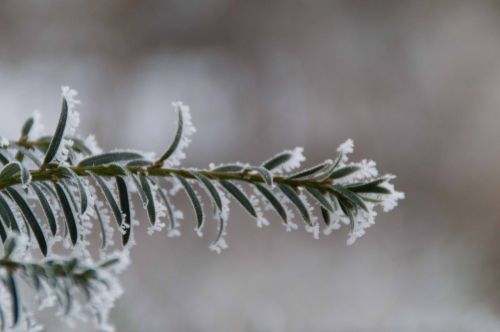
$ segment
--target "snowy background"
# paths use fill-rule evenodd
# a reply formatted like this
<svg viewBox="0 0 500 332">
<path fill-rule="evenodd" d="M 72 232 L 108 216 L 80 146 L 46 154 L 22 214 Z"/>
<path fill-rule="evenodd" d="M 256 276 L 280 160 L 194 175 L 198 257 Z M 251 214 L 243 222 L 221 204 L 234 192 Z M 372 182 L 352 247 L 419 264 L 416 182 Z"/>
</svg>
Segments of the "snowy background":
<svg viewBox="0 0 500 332">
<path fill-rule="evenodd" d="M 0 134 L 15 139 L 25 118 L 35 109 L 41 110 L 47 130 L 54 129 L 59 110 L 60 86 L 67 84 L 81 92 L 81 133 L 95 132 L 103 148 L 128 147 L 161 152 L 175 132 L 175 115 L 169 103 L 180 99 L 190 105 L 198 131 L 188 152 L 187 166 L 205 167 L 210 162 L 242 161 L 256 163 L 284 149 L 304 145 L 308 166 L 334 156 L 336 147 L 350 136 L 356 143 L 354 159 L 371 158 L 377 161 L 380 172 L 397 174 L 396 186 L 408 195 L 396 211 L 378 216 L 377 225 L 352 247 L 345 247 L 346 230 L 317 241 L 303 231 L 287 233 L 272 214 L 272 226 L 261 230 L 233 203 L 228 236 L 229 249 L 219 256 L 207 250 L 212 234 L 200 239 L 192 231 L 194 221 L 185 196 L 176 200 L 185 204 L 186 221 L 181 238 L 167 239 L 164 233 L 148 237 L 144 228 L 139 234 L 131 268 L 123 276 L 126 292 L 112 313 L 118 331 L 494 331 L 500 330 L 500 6 L 495 1 L 390 1 L 371 3 L 364 1 L 140 1 L 0 1 Z M 67 330 L 56 322 L 46 324 L 51 331 Z"/>
</svg>

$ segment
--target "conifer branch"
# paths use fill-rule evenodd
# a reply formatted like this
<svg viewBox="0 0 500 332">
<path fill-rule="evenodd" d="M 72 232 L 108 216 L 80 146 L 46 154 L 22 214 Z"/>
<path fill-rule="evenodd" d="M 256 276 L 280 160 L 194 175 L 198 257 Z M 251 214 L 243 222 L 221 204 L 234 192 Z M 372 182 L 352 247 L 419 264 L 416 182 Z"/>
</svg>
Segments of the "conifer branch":
<svg viewBox="0 0 500 332">
<path fill-rule="evenodd" d="M 183 167 L 181 163 L 195 130 L 188 107 L 179 102 L 172 104 L 178 116 L 178 126 L 172 142 L 159 158 L 139 151 L 121 150 L 102 152 L 92 135 L 84 139 L 75 134 L 80 119 L 76 108 L 79 103 L 76 91 L 63 86 L 61 115 L 53 135 L 40 136 L 39 114 L 35 114 L 27 120 L 22 129 L 20 139 L 11 141 L 0 136 L 0 226 L 0 238 L 3 244 L 4 258 L 0 259 L 0 274 L 4 287 L 0 289 L 0 322 L 4 316 L 2 309 L 11 306 L 12 314 L 3 328 L 15 327 L 22 319 L 32 317 L 20 305 L 16 281 L 20 278 L 32 283 L 36 292 L 52 290 L 59 306 L 64 307 L 63 316 L 69 319 L 78 315 L 93 319 L 100 328 L 108 329 L 107 316 L 115 299 L 122 294 L 116 275 L 128 258 L 128 250 L 135 244 L 134 229 L 139 223 L 135 216 L 134 192 L 140 200 L 149 220 L 149 234 L 166 228 L 169 237 L 180 236 L 182 213 L 173 206 L 173 196 L 181 189 L 192 204 L 196 221 L 192 224 L 200 237 L 206 225 L 205 209 L 199 191 L 204 190 L 213 208 L 213 215 L 218 224 L 217 236 L 210 245 L 210 249 L 219 253 L 227 247 L 226 236 L 230 200 L 237 201 L 261 227 L 270 224 L 262 209 L 274 210 L 288 232 L 299 227 L 293 220 L 296 213 L 303 221 L 304 229 L 318 239 L 321 229 L 320 216 L 324 223 L 323 232 L 326 236 L 343 225 L 349 225 L 348 245 L 361 237 L 374 222 L 378 206 L 386 212 L 395 207 L 404 194 L 395 190 L 392 182 L 394 175 L 379 175 L 374 161 L 349 162 L 348 156 L 353 150 L 353 143 L 349 139 L 337 149 L 336 161 L 328 160 L 304 169 L 299 168 L 305 160 L 302 148 L 286 150 L 257 165 L 238 163 L 219 165 L 210 164 L 206 169 Z M 88 236 L 98 231 L 102 240 L 99 248 L 91 248 Z M 79 288 L 84 292 L 83 300 L 74 290 Z M 115 242 L 114 231 L 119 233 L 121 241 Z M 37 206 L 44 215 L 37 215 Z M 98 249 L 99 260 L 94 258 Z M 46 288 L 37 287 L 45 282 Z M 17 240 L 23 244 L 15 246 Z"/>
</svg>

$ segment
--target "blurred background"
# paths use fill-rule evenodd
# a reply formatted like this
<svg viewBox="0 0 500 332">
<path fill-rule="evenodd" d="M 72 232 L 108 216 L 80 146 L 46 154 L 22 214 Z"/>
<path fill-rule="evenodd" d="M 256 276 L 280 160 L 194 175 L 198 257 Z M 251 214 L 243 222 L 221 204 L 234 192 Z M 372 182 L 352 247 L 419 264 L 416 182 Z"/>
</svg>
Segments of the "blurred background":
<svg viewBox="0 0 500 332">
<path fill-rule="evenodd" d="M 186 215 L 182 238 L 168 239 L 163 232 L 148 238 L 144 229 L 138 232 L 131 268 L 122 276 L 126 291 L 111 314 L 119 331 L 500 331 L 500 44 L 500 4 L 495 1 L 224 1 L 13 1 L 0 1 L 0 135 L 17 138 L 24 119 L 39 108 L 48 132 L 55 127 L 59 111 L 60 85 L 69 85 L 81 92 L 81 133 L 95 133 L 103 148 L 127 147 L 162 152 L 175 132 L 175 115 L 169 104 L 179 99 L 190 105 L 197 130 L 184 166 L 206 167 L 209 162 L 243 161 L 257 163 L 286 148 L 304 146 L 308 166 L 334 156 L 336 147 L 347 138 L 355 139 L 354 159 L 371 158 L 378 162 L 380 172 L 397 174 L 396 186 L 408 196 L 392 213 L 379 215 L 376 225 L 352 247 L 345 246 L 346 229 L 316 241 L 303 231 L 287 233 L 271 213 L 271 227 L 261 229 L 233 203 L 228 236 L 229 248 L 219 256 L 207 250 L 216 226 L 201 239 L 191 231 L 194 217 L 184 196 L 176 198 Z M 67 330 L 47 314 L 44 323 L 50 331 Z"/>
</svg>

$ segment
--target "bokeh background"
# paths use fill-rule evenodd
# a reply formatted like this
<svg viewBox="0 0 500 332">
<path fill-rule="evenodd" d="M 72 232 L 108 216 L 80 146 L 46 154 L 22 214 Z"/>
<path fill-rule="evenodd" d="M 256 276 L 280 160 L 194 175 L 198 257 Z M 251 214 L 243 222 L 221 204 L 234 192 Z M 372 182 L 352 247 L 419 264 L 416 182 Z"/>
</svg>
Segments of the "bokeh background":
<svg viewBox="0 0 500 332">
<path fill-rule="evenodd" d="M 78 89 L 82 100 L 80 133 L 95 133 L 104 148 L 126 147 L 161 152 L 175 132 L 175 115 L 171 110 L 170 101 L 182 100 L 192 106 L 193 120 L 198 129 L 184 165 L 202 167 L 211 162 L 247 161 L 256 163 L 286 148 L 304 145 L 308 166 L 335 155 L 336 146 L 349 137 L 356 142 L 354 159 L 373 158 L 382 172 L 397 173 L 396 186 L 408 196 L 394 212 L 379 215 L 376 225 L 352 247 L 345 246 L 346 229 L 316 241 L 303 231 L 288 233 L 271 214 L 272 225 L 262 230 L 233 203 L 228 250 L 219 256 L 207 250 L 213 232 L 200 239 L 191 231 L 193 216 L 183 196 L 175 201 L 184 207 L 186 218 L 182 238 L 168 239 L 164 233 L 151 237 L 139 232 L 131 267 L 123 276 L 126 291 L 111 315 L 120 331 L 500 331 L 500 7 L 497 1 L 192 1 L 0 1 L 0 134 L 16 138 L 24 119 L 35 109 L 41 110 L 47 130 L 54 128 L 58 116 L 61 84 Z M 46 316 L 45 324 L 50 331 L 67 330 Z"/>
</svg>

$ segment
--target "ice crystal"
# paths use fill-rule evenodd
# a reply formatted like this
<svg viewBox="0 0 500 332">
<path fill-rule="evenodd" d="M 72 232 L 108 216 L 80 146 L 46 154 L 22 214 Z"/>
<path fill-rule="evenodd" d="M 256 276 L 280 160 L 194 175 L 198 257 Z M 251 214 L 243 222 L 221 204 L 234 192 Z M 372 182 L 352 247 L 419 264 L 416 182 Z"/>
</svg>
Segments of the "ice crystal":
<svg viewBox="0 0 500 332">
<path fill-rule="evenodd" d="M 0 147 L 5 147 L 9 145 L 9 140 L 2 136 L 0 136 Z"/>
<path fill-rule="evenodd" d="M 383 199 L 382 203 L 383 209 L 384 212 L 388 212 L 392 210 L 398 205 L 398 201 L 403 199 L 405 198 L 405 194 L 396 190 L 393 184 L 387 181 L 382 184 L 382 186 L 389 190 L 392 194 L 386 195 L 381 199 Z M 397 177 L 391 175 L 388 179 L 393 179 Z"/>
<path fill-rule="evenodd" d="M 341 156 L 341 163 L 343 163 L 347 162 L 348 158 L 348 156 L 347 155 L 352 153 L 354 150 L 354 144 L 352 139 L 348 139 L 338 147 L 337 151 Z"/>
<path fill-rule="evenodd" d="M 273 172 L 278 173 L 289 172 L 300 167 L 302 162 L 306 160 L 305 156 L 303 154 L 304 149 L 301 147 L 297 147 L 292 150 L 286 150 L 281 153 L 276 155 L 277 156 L 283 154 L 289 154 L 290 158 L 285 162 L 281 164 L 277 167 L 272 170 Z"/>
<path fill-rule="evenodd" d="M 181 113 L 184 125 L 182 135 L 175 151 L 166 161 L 166 165 L 171 167 L 175 166 L 179 166 L 181 161 L 186 158 L 185 150 L 191 142 L 191 136 L 196 132 L 196 128 L 193 125 L 189 106 L 184 105 L 181 101 L 172 103 L 172 105 L 177 113 Z"/>
<path fill-rule="evenodd" d="M 65 163 L 68 157 L 70 149 L 73 145 L 73 140 L 70 138 L 75 135 L 78 126 L 80 121 L 79 114 L 76 110 L 76 105 L 80 105 L 80 101 L 76 99 L 78 93 L 74 90 L 66 86 L 62 86 L 62 94 L 63 98 L 67 101 L 68 109 L 68 117 L 64 131 L 62 140 L 60 144 L 54 159 L 62 163 Z"/>
<path fill-rule="evenodd" d="M 96 140 L 95 135 L 89 135 L 85 138 L 84 142 L 87 148 L 90 150 L 92 154 L 96 155 L 97 154 L 101 154 L 102 152 L 102 150 L 99 146 Z"/>
<path fill-rule="evenodd" d="M 41 114 L 39 110 L 35 110 L 32 115 L 33 123 L 30 131 L 28 135 L 28 139 L 32 140 L 36 140 L 37 139 L 43 134 L 44 126 L 41 121 Z"/>
</svg>

